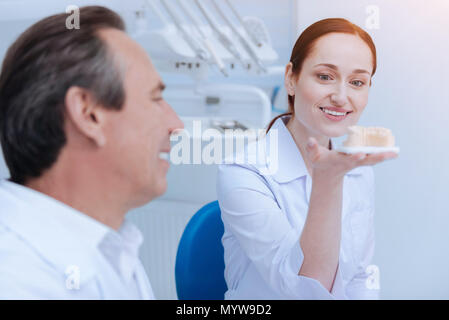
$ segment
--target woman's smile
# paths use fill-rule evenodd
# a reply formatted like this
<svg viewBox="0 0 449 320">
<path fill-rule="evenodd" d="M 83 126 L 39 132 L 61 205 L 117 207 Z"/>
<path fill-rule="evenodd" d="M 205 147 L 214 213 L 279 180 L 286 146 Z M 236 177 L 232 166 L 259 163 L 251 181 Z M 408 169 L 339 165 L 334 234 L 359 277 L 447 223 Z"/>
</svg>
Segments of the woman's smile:
<svg viewBox="0 0 449 320">
<path fill-rule="evenodd" d="M 348 111 L 340 108 L 332 107 L 319 107 L 319 108 L 322 112 L 323 115 L 328 119 L 332 121 L 341 121 L 345 119 L 352 111 Z"/>
</svg>

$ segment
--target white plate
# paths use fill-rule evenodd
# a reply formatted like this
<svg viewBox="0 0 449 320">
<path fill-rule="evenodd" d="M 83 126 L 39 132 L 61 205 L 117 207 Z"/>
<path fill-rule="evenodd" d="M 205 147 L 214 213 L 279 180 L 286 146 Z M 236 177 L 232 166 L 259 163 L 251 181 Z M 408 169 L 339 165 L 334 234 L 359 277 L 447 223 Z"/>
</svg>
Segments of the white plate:
<svg viewBox="0 0 449 320">
<path fill-rule="evenodd" d="M 348 154 L 353 154 L 361 152 L 361 153 L 372 154 L 386 152 L 394 152 L 398 154 L 399 154 L 399 147 L 371 147 L 373 146 L 367 147 L 348 147 L 340 146 L 334 150 L 336 150 L 336 151 Z"/>
</svg>

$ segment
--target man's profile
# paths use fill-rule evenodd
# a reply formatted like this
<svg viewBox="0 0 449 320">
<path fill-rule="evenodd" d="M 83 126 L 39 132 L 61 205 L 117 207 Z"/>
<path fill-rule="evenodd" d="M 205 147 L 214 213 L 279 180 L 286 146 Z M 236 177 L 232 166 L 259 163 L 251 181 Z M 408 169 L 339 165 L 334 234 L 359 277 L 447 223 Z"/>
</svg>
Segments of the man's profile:
<svg viewBox="0 0 449 320">
<path fill-rule="evenodd" d="M 66 29 L 67 14 L 59 14 L 48 17 L 31 26 L 11 45 L 5 56 L 0 75 L 0 139 L 4 156 L 11 176 L 9 180 L 0 182 L 0 299 L 154 299 L 150 284 L 138 256 L 139 247 L 143 240 L 137 228 L 124 219 L 130 209 L 143 205 L 165 192 L 168 163 L 159 156 L 170 151 L 170 133 L 184 125 L 162 97 L 164 85 L 146 52 L 126 34 L 123 21 L 116 13 L 103 7 L 91 6 L 80 8 L 80 29 Z"/>
</svg>

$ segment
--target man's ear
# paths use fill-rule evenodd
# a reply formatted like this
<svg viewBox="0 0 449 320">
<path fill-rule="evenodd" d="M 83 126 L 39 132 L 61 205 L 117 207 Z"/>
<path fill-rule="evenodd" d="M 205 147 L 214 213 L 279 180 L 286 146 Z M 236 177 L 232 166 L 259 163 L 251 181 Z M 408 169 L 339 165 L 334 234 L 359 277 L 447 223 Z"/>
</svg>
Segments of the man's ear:
<svg viewBox="0 0 449 320">
<path fill-rule="evenodd" d="M 286 66 L 285 73 L 284 84 L 288 95 L 293 96 L 295 95 L 295 90 L 294 92 L 295 84 L 295 78 L 292 72 L 293 65 L 290 61 Z"/>
<path fill-rule="evenodd" d="M 83 88 L 72 86 L 68 90 L 65 97 L 65 102 L 67 114 L 68 117 L 73 124 L 79 131 L 83 135 L 95 143 L 99 147 L 104 146 L 106 142 L 106 137 L 104 131 L 104 110 L 95 100 L 91 92 Z"/>
</svg>

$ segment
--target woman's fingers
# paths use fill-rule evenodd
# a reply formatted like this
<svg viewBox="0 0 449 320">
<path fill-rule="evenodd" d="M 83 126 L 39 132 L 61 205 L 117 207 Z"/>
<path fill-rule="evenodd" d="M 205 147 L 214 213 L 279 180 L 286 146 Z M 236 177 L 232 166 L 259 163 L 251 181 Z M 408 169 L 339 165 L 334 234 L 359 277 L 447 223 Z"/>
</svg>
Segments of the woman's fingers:
<svg viewBox="0 0 449 320">
<path fill-rule="evenodd" d="M 357 162 L 362 160 L 366 158 L 367 154 L 359 152 L 359 153 L 353 154 L 349 157 L 354 161 Z"/>
<path fill-rule="evenodd" d="M 385 152 L 381 153 L 373 154 L 358 153 L 354 154 L 350 154 L 338 153 L 341 161 L 346 163 L 348 170 L 361 166 L 374 165 L 383 161 L 392 159 L 397 158 L 397 154 L 393 152 Z"/>
<path fill-rule="evenodd" d="M 397 158 L 398 155 L 396 153 L 392 152 L 382 152 L 384 153 L 372 154 L 367 154 L 366 158 L 362 160 L 360 166 L 370 165 L 374 165 L 378 163 L 383 161 L 392 159 Z"/>
<path fill-rule="evenodd" d="M 365 159 L 366 159 L 367 154 L 363 153 L 349 154 L 344 154 L 338 153 L 338 156 L 343 158 L 342 162 L 344 162 L 347 169 L 347 171 L 352 170 L 352 169 L 361 165 L 360 163 Z"/>
<path fill-rule="evenodd" d="M 317 160 L 318 160 L 320 152 L 319 150 L 319 146 L 315 138 L 311 137 L 309 137 L 308 141 L 307 146 L 306 146 L 309 157 L 312 162 L 314 162 Z"/>
<path fill-rule="evenodd" d="M 383 161 L 396 158 L 398 155 L 393 152 L 387 152 L 372 154 L 361 153 L 361 152 L 354 154 L 348 154 L 342 153 L 332 150 L 331 151 L 319 145 L 314 137 L 309 137 L 306 148 L 308 156 L 315 168 L 322 170 L 330 170 L 329 172 L 349 171 L 356 167 L 370 165 L 374 165 Z"/>
</svg>

